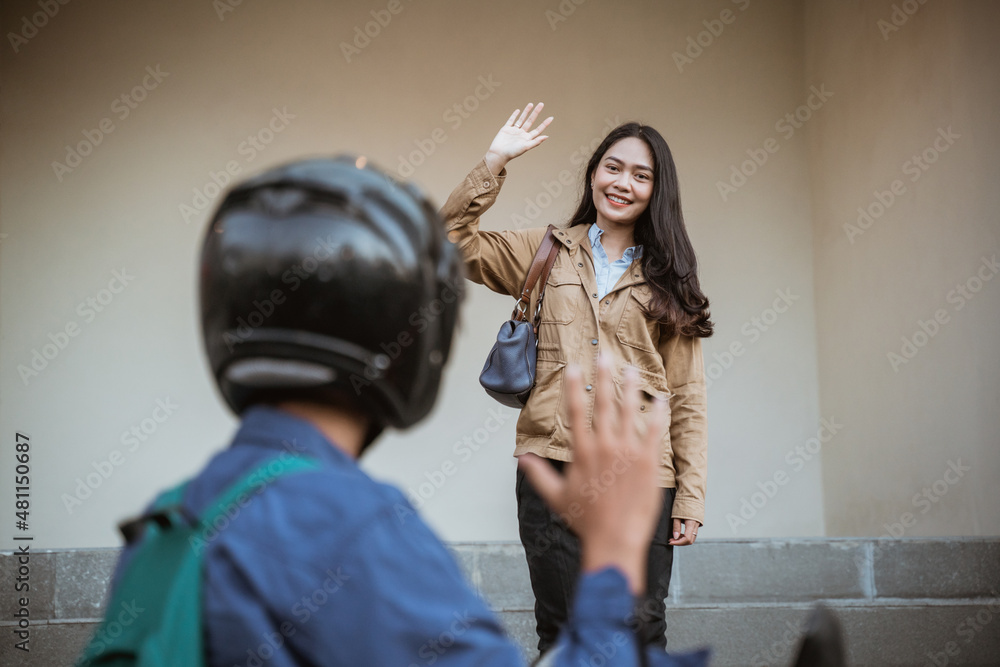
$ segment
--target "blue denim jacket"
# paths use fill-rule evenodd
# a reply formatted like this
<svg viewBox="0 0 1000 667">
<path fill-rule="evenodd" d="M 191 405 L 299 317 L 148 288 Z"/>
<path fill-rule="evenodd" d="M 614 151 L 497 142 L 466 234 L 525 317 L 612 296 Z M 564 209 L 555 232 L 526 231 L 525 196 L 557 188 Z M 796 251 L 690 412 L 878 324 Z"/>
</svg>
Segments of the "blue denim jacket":
<svg viewBox="0 0 1000 667">
<path fill-rule="evenodd" d="M 522 665 L 521 649 L 505 634 L 495 615 L 469 585 L 449 552 L 396 487 L 374 481 L 309 423 L 273 407 L 250 407 L 231 446 L 219 454 L 187 485 L 184 508 L 197 516 L 219 492 L 271 457 L 297 455 L 309 457 L 321 464 L 318 470 L 277 478 L 256 492 L 214 531 L 206 533 L 203 622 L 210 666 L 285 667 L 295 665 L 442 665 Z M 623 575 L 613 568 L 581 577 L 571 618 L 564 631 L 556 665 L 603 664 L 608 666 L 637 664 L 637 647 L 626 623 L 634 604 Z M 705 664 L 675 660 L 660 650 L 649 665 Z M 118 565 L 128 564 L 131 545 Z"/>
</svg>

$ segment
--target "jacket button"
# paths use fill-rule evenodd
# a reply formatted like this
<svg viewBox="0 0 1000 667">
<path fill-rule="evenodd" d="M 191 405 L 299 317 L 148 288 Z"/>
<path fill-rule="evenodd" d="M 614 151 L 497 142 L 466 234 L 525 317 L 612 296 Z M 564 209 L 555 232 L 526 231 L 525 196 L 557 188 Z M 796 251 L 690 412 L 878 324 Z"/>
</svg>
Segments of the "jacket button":
<svg viewBox="0 0 1000 667">
<path fill-rule="evenodd" d="M 591 387 L 593 386 L 589 384 L 585 386 L 586 391 L 591 391 L 593 387 Z"/>
<path fill-rule="evenodd" d="M 484 181 L 483 186 L 489 188 L 491 184 L 490 185 L 490 181 Z"/>
<path fill-rule="evenodd" d="M 645 409 L 645 405 L 641 405 L 640 407 L 640 411 L 644 411 Z"/>
<path fill-rule="evenodd" d="M 597 344 L 598 346 L 598 339 L 594 338 L 596 339 L 592 339 L 591 344 L 596 346 Z"/>
<path fill-rule="evenodd" d="M 595 298 L 597 298 L 597 293 L 593 293 L 592 296 Z"/>
<path fill-rule="evenodd" d="M 561 231 L 559 232 L 558 233 L 559 236 L 564 236 L 564 232 Z"/>
<path fill-rule="evenodd" d="M 578 267 L 582 267 L 583 266 L 582 262 L 578 262 L 577 265 Z"/>
</svg>

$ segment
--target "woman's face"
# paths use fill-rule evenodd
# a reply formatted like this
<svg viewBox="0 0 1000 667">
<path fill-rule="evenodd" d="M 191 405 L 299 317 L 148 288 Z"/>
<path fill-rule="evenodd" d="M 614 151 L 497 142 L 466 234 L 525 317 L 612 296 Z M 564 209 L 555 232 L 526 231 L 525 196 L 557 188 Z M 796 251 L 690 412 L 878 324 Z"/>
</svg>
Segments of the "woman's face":
<svg viewBox="0 0 1000 667">
<path fill-rule="evenodd" d="M 653 192 L 653 156 L 647 144 L 639 138 L 628 137 L 615 142 L 601 158 L 592 176 L 592 194 L 597 213 L 597 225 L 603 229 L 608 230 L 615 226 L 633 226 L 638 218 L 647 208 Z"/>
</svg>

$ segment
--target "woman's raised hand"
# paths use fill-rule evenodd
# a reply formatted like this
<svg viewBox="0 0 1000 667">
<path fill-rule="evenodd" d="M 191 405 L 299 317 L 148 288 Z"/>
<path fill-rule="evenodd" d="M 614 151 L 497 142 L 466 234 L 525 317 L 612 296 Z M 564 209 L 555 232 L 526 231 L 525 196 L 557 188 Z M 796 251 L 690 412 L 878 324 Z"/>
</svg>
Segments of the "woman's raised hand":
<svg viewBox="0 0 1000 667">
<path fill-rule="evenodd" d="M 532 108 L 534 104 L 530 103 L 522 110 L 515 110 L 507 121 L 494 138 L 486 154 L 485 159 L 490 170 L 495 175 L 499 175 L 507 162 L 542 143 L 549 136 L 541 134 L 554 118 L 550 116 L 544 120 L 533 131 L 531 128 L 544 107 L 544 103 L 540 103 Z"/>
</svg>

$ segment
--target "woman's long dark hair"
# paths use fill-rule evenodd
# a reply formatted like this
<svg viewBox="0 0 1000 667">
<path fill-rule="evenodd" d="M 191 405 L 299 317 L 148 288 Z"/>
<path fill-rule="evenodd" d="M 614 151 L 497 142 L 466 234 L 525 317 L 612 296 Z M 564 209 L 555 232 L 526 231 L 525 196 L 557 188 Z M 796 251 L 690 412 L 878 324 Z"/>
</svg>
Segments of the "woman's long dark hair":
<svg viewBox="0 0 1000 667">
<path fill-rule="evenodd" d="M 710 320 L 709 301 L 701 290 L 697 274 L 697 260 L 683 221 L 676 170 L 670 149 L 661 135 L 651 127 L 629 122 L 612 130 L 594 152 L 588 163 L 583 182 L 583 196 L 569 226 L 596 223 L 596 210 L 590 185 L 594 173 L 602 158 L 615 142 L 631 136 L 643 140 L 649 147 L 654 159 L 653 192 L 648 206 L 634 225 L 634 241 L 643 246 L 642 266 L 643 272 L 652 289 L 647 315 L 661 323 L 668 337 L 676 333 L 697 337 L 712 336 L 714 325 Z"/>
</svg>

